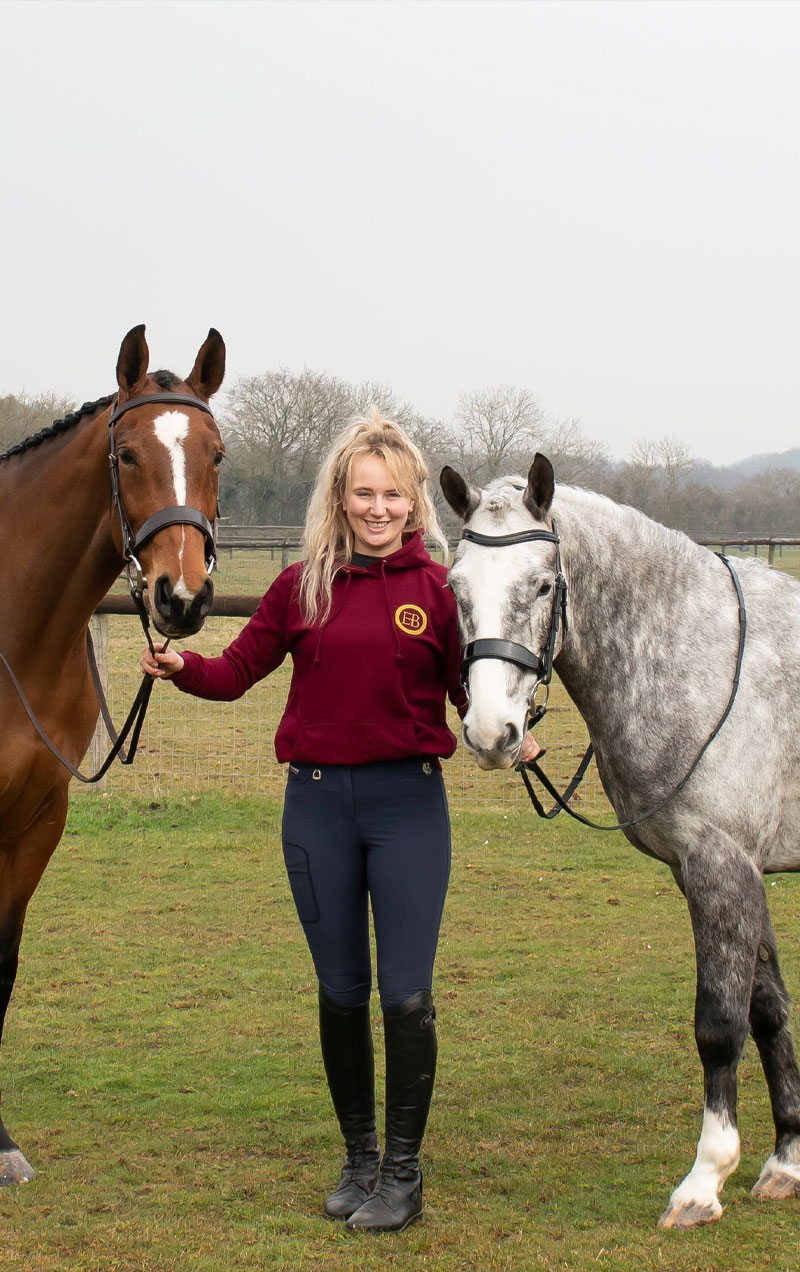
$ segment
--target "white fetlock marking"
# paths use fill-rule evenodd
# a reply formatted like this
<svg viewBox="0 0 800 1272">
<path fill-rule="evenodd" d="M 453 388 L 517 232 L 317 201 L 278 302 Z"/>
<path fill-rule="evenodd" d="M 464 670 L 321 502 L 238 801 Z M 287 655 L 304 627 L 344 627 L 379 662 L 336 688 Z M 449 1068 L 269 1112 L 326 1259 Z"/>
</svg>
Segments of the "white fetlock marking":
<svg viewBox="0 0 800 1272">
<path fill-rule="evenodd" d="M 787 1176 L 792 1178 L 800 1182 L 800 1164 L 795 1163 L 779 1158 L 776 1154 L 772 1154 L 765 1164 L 760 1175 L 760 1180 L 764 1180 L 772 1175 Z"/>
<path fill-rule="evenodd" d="M 738 1132 L 728 1119 L 706 1109 L 704 1113 L 703 1126 L 697 1150 L 697 1155 L 692 1169 L 670 1196 L 670 1209 L 675 1209 L 691 1206 L 710 1208 L 714 1214 L 720 1214 L 722 1209 L 718 1196 L 727 1178 L 738 1166 L 740 1154 L 740 1140 Z"/>
</svg>

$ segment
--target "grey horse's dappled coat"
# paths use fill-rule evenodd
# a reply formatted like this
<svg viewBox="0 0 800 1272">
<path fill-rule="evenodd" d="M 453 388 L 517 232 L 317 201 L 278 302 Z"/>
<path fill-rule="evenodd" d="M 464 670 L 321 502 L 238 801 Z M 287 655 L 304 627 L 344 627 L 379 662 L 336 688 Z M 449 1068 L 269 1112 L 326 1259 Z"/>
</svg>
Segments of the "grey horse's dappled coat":
<svg viewBox="0 0 800 1272">
<path fill-rule="evenodd" d="M 756 559 L 736 562 L 748 615 L 740 686 L 730 715 L 684 789 L 653 816 L 624 832 L 635 847 L 669 864 L 689 904 L 697 955 L 696 1037 L 705 1076 L 705 1115 L 694 1168 L 674 1191 L 661 1221 L 665 1226 L 691 1227 L 720 1217 L 719 1191 L 740 1158 L 736 1119 L 736 1071 L 749 1028 L 759 1048 L 775 1115 L 777 1144 L 753 1191 L 762 1198 L 800 1194 L 800 1080 L 788 1028 L 788 999 L 780 975 L 761 874 L 800 866 L 800 584 Z M 538 455 L 527 478 L 498 479 L 482 491 L 474 491 L 450 468 L 443 470 L 442 487 L 452 507 L 481 535 L 499 536 L 556 523 L 568 593 L 568 631 L 560 632 L 554 667 L 588 726 L 602 782 L 619 821 L 633 820 L 657 806 L 678 785 L 726 709 L 736 665 L 739 625 L 737 596 L 728 569 L 712 552 L 601 495 L 555 486 L 550 462 Z M 504 637 L 540 654 L 549 628 L 557 548 L 544 541 L 495 547 L 463 541 L 449 578 L 459 604 L 463 642 Z M 533 673 L 489 657 L 470 665 L 470 707 L 464 721 L 464 741 L 484 768 L 509 767 L 518 759 Z"/>
</svg>

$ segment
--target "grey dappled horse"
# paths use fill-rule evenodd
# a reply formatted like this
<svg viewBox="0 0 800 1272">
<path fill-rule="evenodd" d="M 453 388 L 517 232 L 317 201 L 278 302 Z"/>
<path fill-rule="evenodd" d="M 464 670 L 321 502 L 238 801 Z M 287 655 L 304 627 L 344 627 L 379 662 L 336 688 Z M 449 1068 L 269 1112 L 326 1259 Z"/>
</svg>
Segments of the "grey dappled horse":
<svg viewBox="0 0 800 1272">
<path fill-rule="evenodd" d="M 731 574 L 713 553 L 627 507 L 586 491 L 554 486 L 552 465 L 538 454 L 527 478 L 498 479 L 477 492 L 449 467 L 440 480 L 450 505 L 482 542 L 461 541 L 449 577 L 460 611 L 463 641 L 509 639 L 540 655 L 550 630 L 558 546 L 549 540 L 498 545 L 482 539 L 556 525 L 567 592 L 568 629 L 558 628 L 554 667 L 589 728 L 604 789 L 620 821 L 634 819 L 654 808 L 678 785 L 725 710 L 735 671 L 739 634 L 739 609 Z M 672 1194 L 660 1224 L 685 1229 L 719 1219 L 721 1186 L 740 1161 L 737 1125 L 737 1067 L 749 1028 L 753 1033 L 768 1084 L 776 1130 L 776 1144 L 752 1192 L 761 1199 L 800 1196 L 800 1078 L 788 1025 L 789 1001 L 779 970 L 775 937 L 766 905 L 762 873 L 800 869 L 800 584 L 755 559 L 736 563 L 748 615 L 740 686 L 730 715 L 682 792 L 651 817 L 624 832 L 638 849 L 668 864 L 688 902 L 696 947 L 697 975 L 695 1034 L 704 1073 L 704 1118 L 694 1166 Z M 482 657 L 469 666 L 470 706 L 463 722 L 463 739 L 483 769 L 509 768 L 518 758 L 535 673 L 495 657 Z"/>
</svg>

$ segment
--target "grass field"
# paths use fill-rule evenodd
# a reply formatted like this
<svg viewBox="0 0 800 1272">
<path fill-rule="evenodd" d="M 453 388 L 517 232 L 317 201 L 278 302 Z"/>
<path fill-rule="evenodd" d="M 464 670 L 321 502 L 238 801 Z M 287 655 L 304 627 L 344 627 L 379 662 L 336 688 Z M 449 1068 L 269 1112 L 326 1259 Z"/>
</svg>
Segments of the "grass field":
<svg viewBox="0 0 800 1272">
<path fill-rule="evenodd" d="M 435 981 L 442 1058 L 425 1154 L 426 1218 L 406 1234 L 354 1237 L 320 1217 L 321 1199 L 338 1174 L 339 1147 L 317 1050 L 313 975 L 282 870 L 277 802 L 216 796 L 123 799 L 113 794 L 75 799 L 67 833 L 30 907 L 20 973 L 5 1037 L 4 1115 L 39 1174 L 31 1184 L 3 1191 L 0 1267 L 40 1272 L 214 1272 L 230 1269 L 345 1272 L 388 1268 L 525 1272 L 532 1269 L 704 1272 L 795 1271 L 800 1260 L 799 1205 L 757 1203 L 747 1193 L 772 1147 L 771 1118 L 754 1047 L 748 1044 L 741 1071 L 742 1165 L 722 1195 L 728 1206 L 720 1225 L 688 1235 L 661 1232 L 654 1227 L 671 1189 L 692 1163 L 700 1116 L 701 1078 L 692 1037 L 693 961 L 686 908 L 666 869 L 640 856 L 619 836 L 598 836 L 569 824 L 544 827 L 519 808 L 454 812 L 454 867 Z M 789 985 L 800 985 L 800 959 L 795 945 L 798 881 L 780 875 L 767 887 Z"/>
</svg>

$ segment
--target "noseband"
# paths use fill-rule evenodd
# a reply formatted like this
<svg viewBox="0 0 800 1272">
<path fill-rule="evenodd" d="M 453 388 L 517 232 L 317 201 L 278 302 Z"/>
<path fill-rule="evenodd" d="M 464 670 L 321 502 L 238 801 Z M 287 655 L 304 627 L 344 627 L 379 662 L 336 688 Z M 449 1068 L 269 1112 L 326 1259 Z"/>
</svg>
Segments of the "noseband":
<svg viewBox="0 0 800 1272">
<path fill-rule="evenodd" d="M 560 543 L 554 520 L 552 531 L 529 530 L 500 536 L 487 535 L 465 528 L 462 532 L 462 539 L 484 546 L 500 547 L 540 541 L 556 544 L 556 576 L 548 635 L 542 653 L 538 655 L 519 643 L 503 639 L 480 639 L 466 644 L 460 673 L 462 685 L 468 693 L 468 671 L 472 663 L 482 658 L 491 658 L 510 663 L 526 671 L 534 671 L 536 680 L 529 696 L 527 728 L 533 728 L 546 713 L 555 647 L 560 622 L 567 633 L 567 584 L 562 569 L 560 554 Z M 544 686 L 545 696 L 542 702 L 536 703 L 536 696 L 540 686 Z"/>
<path fill-rule="evenodd" d="M 109 463 L 112 503 L 119 516 L 122 541 L 122 555 L 125 562 L 131 594 L 138 609 L 142 604 L 147 581 L 137 554 L 160 530 L 173 525 L 192 525 L 200 530 L 205 539 L 205 560 L 207 573 L 211 575 L 216 565 L 215 527 L 201 511 L 189 506 L 172 506 L 164 508 L 147 519 L 138 532 L 134 533 L 124 508 L 119 481 L 119 463 L 113 426 L 126 412 L 139 406 L 161 403 L 172 405 L 187 405 L 203 411 L 213 417 L 213 413 L 207 402 L 189 395 L 163 393 L 136 397 L 120 405 L 115 401 L 109 417 Z"/>
<path fill-rule="evenodd" d="M 738 692 L 745 645 L 747 623 L 745 603 L 740 583 L 732 562 L 723 553 L 717 553 L 729 572 L 737 596 L 739 633 L 735 669 L 728 701 L 716 725 L 700 748 L 688 770 L 667 796 L 644 814 L 612 825 L 599 825 L 570 808 L 569 802 L 583 779 L 595 751 L 591 742 L 566 790 L 562 794 L 557 790 L 535 760 L 516 765 L 538 816 L 550 820 L 562 811 L 583 824 L 598 831 L 617 831 L 641 824 L 668 805 L 686 786 L 706 752 L 721 730 L 731 711 Z M 461 681 L 468 692 L 467 672 L 471 663 L 479 658 L 493 657 L 536 672 L 538 678 L 529 697 L 526 729 L 534 727 L 547 711 L 547 692 L 543 704 L 535 704 L 535 696 L 540 684 L 548 690 L 552 672 L 553 653 L 560 617 L 567 632 L 567 586 L 561 567 L 559 540 L 554 519 L 552 532 L 531 530 L 503 536 L 489 536 L 464 528 L 462 538 L 481 545 L 496 547 L 541 540 L 556 543 L 556 580 L 549 632 L 541 658 L 517 643 L 503 640 L 487 639 L 472 642 L 466 646 L 461 668 Z M 536 796 L 527 773 L 528 768 L 534 773 L 555 801 L 548 813 Z"/>
</svg>

